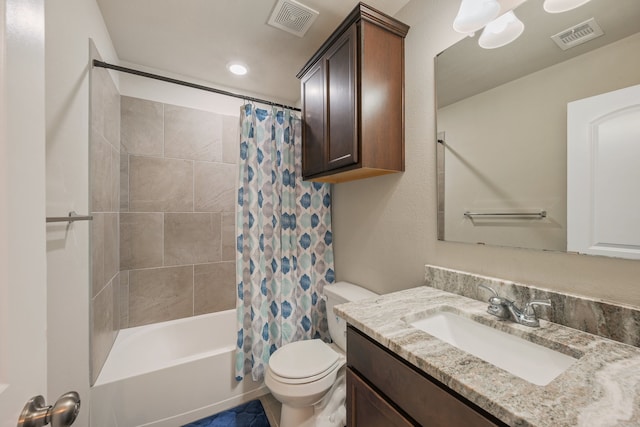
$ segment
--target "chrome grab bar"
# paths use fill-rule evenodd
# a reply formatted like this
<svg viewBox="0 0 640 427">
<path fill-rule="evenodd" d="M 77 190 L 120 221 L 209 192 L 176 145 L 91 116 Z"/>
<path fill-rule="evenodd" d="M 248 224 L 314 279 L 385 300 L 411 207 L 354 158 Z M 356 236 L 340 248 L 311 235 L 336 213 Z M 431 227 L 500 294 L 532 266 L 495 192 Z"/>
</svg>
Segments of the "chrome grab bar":
<svg viewBox="0 0 640 427">
<path fill-rule="evenodd" d="M 71 223 L 76 221 L 89 220 L 93 220 L 93 215 L 79 215 L 74 211 L 70 211 L 67 217 L 47 217 L 46 220 L 47 223 L 62 222 L 66 222 Z"/>
<path fill-rule="evenodd" d="M 516 217 L 535 216 L 540 218 L 544 218 L 547 216 L 547 212 L 544 210 L 537 212 L 490 212 L 486 213 L 476 212 L 470 212 L 468 211 L 464 212 L 464 216 L 471 218 L 475 216 L 505 216 Z"/>
</svg>

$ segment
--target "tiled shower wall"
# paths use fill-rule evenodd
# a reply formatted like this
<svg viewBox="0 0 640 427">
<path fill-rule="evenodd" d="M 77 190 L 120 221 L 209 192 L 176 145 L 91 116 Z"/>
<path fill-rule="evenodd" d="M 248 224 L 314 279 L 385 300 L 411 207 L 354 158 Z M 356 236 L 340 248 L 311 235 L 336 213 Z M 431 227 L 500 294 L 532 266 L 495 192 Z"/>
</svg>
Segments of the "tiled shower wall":
<svg viewBox="0 0 640 427">
<path fill-rule="evenodd" d="M 119 214 L 120 142 L 120 95 L 109 72 L 103 68 L 92 67 L 90 73 L 90 168 L 90 210 L 93 216 L 91 223 L 91 345 L 91 382 L 94 383 L 107 357 L 119 330 L 120 312 L 119 302 L 120 286 L 119 259 L 119 233 L 118 218 Z M 101 59 L 97 51 L 91 44 L 91 58 Z"/>
<path fill-rule="evenodd" d="M 120 327 L 129 327 L 235 308 L 235 183 L 237 174 L 238 118 L 169 104 L 121 96 L 120 209 L 120 273 L 121 281 L 120 308 Z"/>
</svg>

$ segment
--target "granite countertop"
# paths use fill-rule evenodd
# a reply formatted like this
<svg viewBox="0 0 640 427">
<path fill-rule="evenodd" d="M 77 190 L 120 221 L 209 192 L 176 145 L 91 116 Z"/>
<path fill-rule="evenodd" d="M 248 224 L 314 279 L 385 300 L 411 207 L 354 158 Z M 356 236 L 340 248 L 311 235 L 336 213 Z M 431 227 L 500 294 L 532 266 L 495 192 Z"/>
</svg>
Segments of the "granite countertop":
<svg viewBox="0 0 640 427">
<path fill-rule="evenodd" d="M 559 427 L 564 426 L 640 426 L 640 348 L 542 320 L 538 328 L 527 327 L 510 321 L 503 321 L 486 313 L 487 303 L 426 286 L 422 286 L 361 301 L 338 305 L 334 309 L 335 313 L 379 343 L 410 363 L 511 426 Z M 409 325 L 407 321 L 417 320 L 439 310 L 451 311 L 479 322 L 521 337 L 577 358 L 577 362 L 545 386 L 538 386 L 505 371 Z"/>
</svg>

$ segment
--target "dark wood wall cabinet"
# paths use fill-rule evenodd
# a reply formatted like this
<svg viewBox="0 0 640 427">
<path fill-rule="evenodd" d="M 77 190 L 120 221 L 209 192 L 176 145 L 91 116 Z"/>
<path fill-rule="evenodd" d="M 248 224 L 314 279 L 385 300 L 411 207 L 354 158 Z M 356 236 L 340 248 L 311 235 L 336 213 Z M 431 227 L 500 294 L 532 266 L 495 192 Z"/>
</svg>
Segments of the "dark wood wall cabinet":
<svg viewBox="0 0 640 427">
<path fill-rule="evenodd" d="M 302 134 L 302 171 L 304 180 L 335 183 L 404 171 L 404 39 L 408 31 L 408 26 L 364 4 L 360 3 L 299 72 L 297 76 L 301 80 L 303 125 Z"/>
<path fill-rule="evenodd" d="M 347 427 L 408 426 L 443 427 L 485 427 L 508 426 L 502 422 L 451 390 L 443 384 L 413 366 L 377 343 L 350 325 L 347 331 Z"/>
</svg>

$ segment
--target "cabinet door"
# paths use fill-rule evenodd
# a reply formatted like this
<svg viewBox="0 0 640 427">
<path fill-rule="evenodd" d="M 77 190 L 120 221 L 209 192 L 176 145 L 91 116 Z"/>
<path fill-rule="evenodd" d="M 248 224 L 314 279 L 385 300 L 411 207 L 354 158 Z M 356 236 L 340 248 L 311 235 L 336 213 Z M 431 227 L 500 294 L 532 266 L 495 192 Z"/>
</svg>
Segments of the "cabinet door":
<svg viewBox="0 0 640 427">
<path fill-rule="evenodd" d="M 347 427 L 411 427 L 415 425 L 408 420 L 356 374 L 349 368 L 347 370 Z"/>
<path fill-rule="evenodd" d="M 358 24 L 353 24 L 335 43 L 327 52 L 325 56 L 327 87 L 327 112 L 328 116 L 327 125 L 327 171 L 357 163 L 359 158 L 358 151 L 357 80 L 357 44 Z"/>
<path fill-rule="evenodd" d="M 349 325 L 347 332 L 347 365 L 378 390 L 419 425 L 427 427 L 506 427 L 506 425 L 489 414 L 484 415 L 484 411 L 454 393 L 443 384 L 423 373 Z M 347 399 L 348 406 L 353 401 Z M 349 408 L 347 410 L 349 419 Z"/>
<path fill-rule="evenodd" d="M 302 137 L 303 143 L 302 160 L 303 176 L 306 177 L 322 172 L 326 169 L 325 152 L 325 94 L 324 61 L 320 60 L 317 64 L 312 67 L 302 80 L 303 126 Z"/>
</svg>

